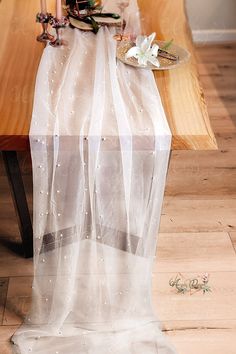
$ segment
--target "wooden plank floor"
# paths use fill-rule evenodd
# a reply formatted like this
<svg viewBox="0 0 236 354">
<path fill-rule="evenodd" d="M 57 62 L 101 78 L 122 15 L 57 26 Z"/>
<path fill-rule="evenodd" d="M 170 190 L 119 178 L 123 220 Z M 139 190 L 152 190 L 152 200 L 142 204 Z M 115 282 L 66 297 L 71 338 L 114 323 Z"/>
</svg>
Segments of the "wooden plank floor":
<svg viewBox="0 0 236 354">
<path fill-rule="evenodd" d="M 164 330 L 172 340 L 180 354 L 235 354 L 236 330 L 236 308 L 235 304 L 236 292 L 236 97 L 236 45 L 219 45 L 199 47 L 197 51 L 200 75 L 205 93 L 212 124 L 219 144 L 219 151 L 204 152 L 186 151 L 177 151 L 173 152 L 168 178 L 158 245 L 158 252 L 153 275 L 153 298 L 158 315 L 162 322 Z M 11 353 L 8 341 L 21 322 L 29 306 L 32 280 L 32 261 L 23 259 L 15 251 L 19 249 L 19 235 L 12 203 L 2 164 L 0 164 L 0 193 L 1 197 L 0 224 L 0 354 L 7 354 Z M 168 285 L 169 279 L 178 271 L 188 276 L 209 272 L 213 292 L 208 294 L 178 295 Z M 29 202 L 32 206 L 32 196 L 31 173 L 29 166 L 29 156 L 22 154 L 20 159 Z"/>
</svg>

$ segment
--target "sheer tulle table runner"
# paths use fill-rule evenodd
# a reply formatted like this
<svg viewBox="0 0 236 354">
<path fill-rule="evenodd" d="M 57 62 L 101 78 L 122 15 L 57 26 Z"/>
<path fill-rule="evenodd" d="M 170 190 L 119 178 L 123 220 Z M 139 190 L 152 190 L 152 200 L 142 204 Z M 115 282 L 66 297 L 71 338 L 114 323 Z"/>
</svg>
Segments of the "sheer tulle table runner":
<svg viewBox="0 0 236 354">
<path fill-rule="evenodd" d="M 152 309 L 152 265 L 156 251 L 157 237 L 171 141 L 171 136 L 152 72 L 134 69 L 116 61 L 116 43 L 113 38 L 115 30 L 103 27 L 97 35 L 69 29 L 63 33 L 68 45 L 57 49 L 46 47 L 38 71 L 30 136 L 33 171 L 34 195 L 34 274 L 32 308 L 24 323 L 12 337 L 15 353 L 56 354 L 109 354 L 175 354 L 175 350 L 161 331 L 161 326 Z M 139 33 L 139 19 L 136 1 L 132 0 L 126 13 L 127 31 Z M 114 1 L 104 3 L 108 10 L 115 11 Z"/>
</svg>

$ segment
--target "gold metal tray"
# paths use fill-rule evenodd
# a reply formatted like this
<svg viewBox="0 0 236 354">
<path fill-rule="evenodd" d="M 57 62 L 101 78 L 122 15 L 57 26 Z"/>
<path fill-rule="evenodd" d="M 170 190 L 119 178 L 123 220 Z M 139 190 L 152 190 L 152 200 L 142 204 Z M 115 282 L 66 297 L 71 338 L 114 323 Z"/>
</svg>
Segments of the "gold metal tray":
<svg viewBox="0 0 236 354">
<path fill-rule="evenodd" d="M 187 62 L 191 56 L 189 52 L 185 49 L 177 45 L 172 43 L 170 47 L 165 51 L 175 56 L 177 60 L 171 60 L 158 55 L 158 59 L 160 63 L 160 67 L 157 67 L 150 63 L 145 66 L 143 65 L 139 65 L 137 59 L 133 57 L 126 59 L 126 54 L 131 47 L 135 46 L 135 43 L 128 41 L 121 41 L 117 47 L 117 58 L 122 62 L 126 64 L 134 67 L 147 69 L 152 70 L 166 70 L 173 69 Z M 152 43 L 156 43 L 162 50 L 168 42 L 156 40 Z"/>
</svg>

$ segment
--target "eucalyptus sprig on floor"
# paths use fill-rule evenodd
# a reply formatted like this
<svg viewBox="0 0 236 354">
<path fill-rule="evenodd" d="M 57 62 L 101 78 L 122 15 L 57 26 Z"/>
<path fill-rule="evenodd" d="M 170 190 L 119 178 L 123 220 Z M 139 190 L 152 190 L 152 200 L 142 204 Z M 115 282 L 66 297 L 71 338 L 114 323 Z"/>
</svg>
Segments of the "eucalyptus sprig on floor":
<svg viewBox="0 0 236 354">
<path fill-rule="evenodd" d="M 184 294 L 189 292 L 190 294 L 191 295 L 196 292 L 202 291 L 203 293 L 204 294 L 212 291 L 210 286 L 208 285 L 209 281 L 209 275 L 210 274 L 206 273 L 201 276 L 197 276 L 193 278 L 186 278 L 180 273 L 178 273 L 175 278 L 171 278 L 169 281 L 169 285 L 172 287 L 176 288 L 178 294 L 179 293 Z"/>
</svg>

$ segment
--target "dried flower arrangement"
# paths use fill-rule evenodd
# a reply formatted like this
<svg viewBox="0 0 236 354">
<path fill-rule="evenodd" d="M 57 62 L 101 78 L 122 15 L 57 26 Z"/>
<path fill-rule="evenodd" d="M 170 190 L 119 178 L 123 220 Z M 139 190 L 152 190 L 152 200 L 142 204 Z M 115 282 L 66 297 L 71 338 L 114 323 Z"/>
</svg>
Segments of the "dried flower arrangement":
<svg viewBox="0 0 236 354">
<path fill-rule="evenodd" d="M 203 294 L 208 293 L 206 292 L 211 292 L 211 289 L 209 285 L 208 286 L 209 280 L 209 274 L 205 273 L 201 276 L 199 275 L 193 278 L 188 278 L 184 277 L 181 273 L 178 273 L 175 278 L 171 278 L 169 281 L 169 285 L 176 288 L 178 294 L 179 293 L 184 294 L 188 292 L 189 292 L 191 296 L 193 294 L 196 292 L 203 291 Z"/>
</svg>

